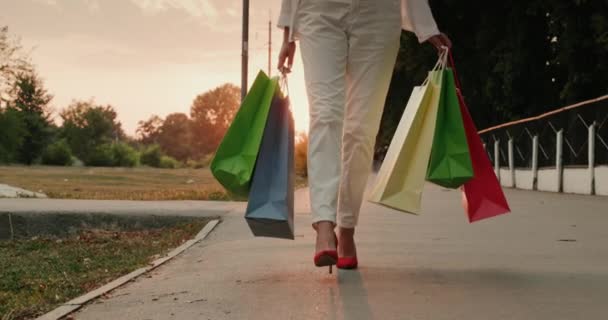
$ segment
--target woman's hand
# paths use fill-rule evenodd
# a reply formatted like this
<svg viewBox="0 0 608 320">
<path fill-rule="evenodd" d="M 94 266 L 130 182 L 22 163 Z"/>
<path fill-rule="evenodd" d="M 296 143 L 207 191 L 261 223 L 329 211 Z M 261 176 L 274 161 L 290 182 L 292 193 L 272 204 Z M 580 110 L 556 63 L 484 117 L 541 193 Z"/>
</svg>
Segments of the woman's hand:
<svg viewBox="0 0 608 320">
<path fill-rule="evenodd" d="M 428 41 L 440 52 L 444 50 L 443 47 L 447 47 L 447 48 L 451 49 L 452 45 L 452 43 L 448 36 L 443 33 L 440 33 L 429 38 Z"/>
<path fill-rule="evenodd" d="M 278 70 L 284 73 L 290 73 L 293 65 L 294 57 L 296 49 L 296 45 L 295 42 L 283 41 L 283 43 L 279 54 L 278 61 Z"/>
</svg>

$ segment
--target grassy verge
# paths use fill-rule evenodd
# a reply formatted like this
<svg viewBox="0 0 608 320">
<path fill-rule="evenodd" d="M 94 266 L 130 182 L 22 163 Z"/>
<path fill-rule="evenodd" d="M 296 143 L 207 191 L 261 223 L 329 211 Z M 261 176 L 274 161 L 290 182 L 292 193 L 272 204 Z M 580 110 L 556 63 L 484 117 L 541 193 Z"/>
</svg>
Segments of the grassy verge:
<svg viewBox="0 0 608 320">
<path fill-rule="evenodd" d="M 208 169 L 194 169 L 186 168 L 182 169 L 134 168 L 69 167 L 35 166 L 0 166 L 0 182 L 36 192 L 42 192 L 53 198 L 76 199 L 123 200 L 233 200 L 215 180 Z"/>
<path fill-rule="evenodd" d="M 81 295 L 129 272 L 146 265 L 154 259 L 195 236 L 208 221 L 202 219 L 187 223 L 183 223 L 174 227 L 139 231 L 118 231 L 88 230 L 64 239 L 52 238 L 38 238 L 0 242 L 0 319 L 30 319 L 49 311 L 62 303 Z"/>
<path fill-rule="evenodd" d="M 142 167 L 134 168 L 71 167 L 33 166 L 0 166 L 0 182 L 28 190 L 45 193 L 51 198 L 76 199 L 121 200 L 246 200 L 228 194 L 214 178 L 208 168 L 202 169 L 183 168 L 179 169 L 163 169 Z M 296 187 L 306 187 L 306 178 L 296 175 Z"/>
</svg>

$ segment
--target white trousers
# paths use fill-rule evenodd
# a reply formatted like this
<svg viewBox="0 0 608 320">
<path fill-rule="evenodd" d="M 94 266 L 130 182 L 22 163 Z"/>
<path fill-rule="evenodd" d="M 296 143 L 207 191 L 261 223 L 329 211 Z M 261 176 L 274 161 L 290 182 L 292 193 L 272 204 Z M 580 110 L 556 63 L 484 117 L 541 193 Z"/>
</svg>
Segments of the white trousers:
<svg viewBox="0 0 608 320">
<path fill-rule="evenodd" d="M 399 47 L 401 29 L 400 0 L 300 0 L 295 31 L 300 41 L 308 98 L 310 106 L 310 119 L 308 157 L 308 172 L 313 222 L 330 221 L 343 228 L 352 228 L 356 226 L 366 184 L 372 168 L 374 143 L 377 134 L 390 81 Z"/>
</svg>

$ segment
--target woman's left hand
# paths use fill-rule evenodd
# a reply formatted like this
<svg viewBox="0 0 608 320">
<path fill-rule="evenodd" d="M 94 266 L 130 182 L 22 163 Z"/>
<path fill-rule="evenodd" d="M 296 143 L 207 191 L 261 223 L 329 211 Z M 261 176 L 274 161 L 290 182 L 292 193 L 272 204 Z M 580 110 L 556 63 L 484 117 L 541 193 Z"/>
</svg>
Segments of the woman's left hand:
<svg viewBox="0 0 608 320">
<path fill-rule="evenodd" d="M 435 35 L 431 36 L 428 40 L 438 51 L 443 51 L 443 47 L 447 47 L 447 48 L 451 49 L 452 45 L 452 43 L 448 36 L 443 33 L 442 33 Z"/>
</svg>

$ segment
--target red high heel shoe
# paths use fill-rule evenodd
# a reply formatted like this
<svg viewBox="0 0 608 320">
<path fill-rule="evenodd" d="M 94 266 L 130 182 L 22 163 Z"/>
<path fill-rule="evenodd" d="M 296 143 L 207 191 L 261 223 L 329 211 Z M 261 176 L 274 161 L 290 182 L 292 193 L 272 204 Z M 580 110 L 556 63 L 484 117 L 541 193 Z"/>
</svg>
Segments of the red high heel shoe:
<svg viewBox="0 0 608 320">
<path fill-rule="evenodd" d="M 354 257 L 338 257 L 337 264 L 336 262 L 336 267 L 339 269 L 356 269 L 358 266 L 358 261 L 356 256 L 352 256 Z"/>
<path fill-rule="evenodd" d="M 322 250 L 318 252 L 314 255 L 314 262 L 315 266 L 320 267 L 329 266 L 329 272 L 331 275 L 332 271 L 332 266 L 336 264 L 338 260 L 338 258 L 337 249 L 332 249 L 328 250 Z M 334 233 L 336 248 L 337 246 L 337 237 Z"/>
<path fill-rule="evenodd" d="M 338 257 L 337 264 L 336 262 L 336 267 L 339 269 L 356 269 L 358 266 L 358 260 L 355 252 L 355 256 L 345 257 Z"/>
</svg>

